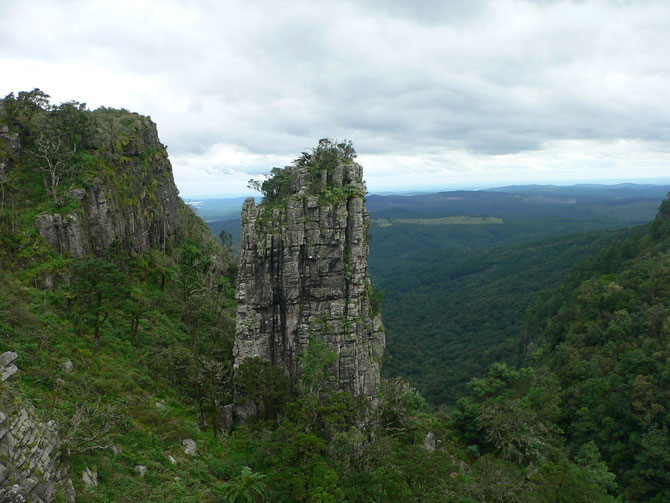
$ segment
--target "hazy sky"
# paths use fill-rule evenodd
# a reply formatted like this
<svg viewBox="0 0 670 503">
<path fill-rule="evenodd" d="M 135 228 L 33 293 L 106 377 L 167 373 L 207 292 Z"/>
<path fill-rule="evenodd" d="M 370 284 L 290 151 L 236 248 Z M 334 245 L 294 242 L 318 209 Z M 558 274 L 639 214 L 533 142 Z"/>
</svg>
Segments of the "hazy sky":
<svg viewBox="0 0 670 503">
<path fill-rule="evenodd" d="M 74 99 L 90 105 L 126 108 L 152 117 L 171 156 L 176 182 L 183 196 L 244 194 L 248 179 L 288 163 L 323 137 L 352 139 L 371 191 L 494 185 L 506 183 L 670 177 L 670 0 L 530 1 L 451 1 L 370 0 L 321 2 L 317 0 L 270 1 L 120 0 L 0 0 L 0 94 L 39 88 L 51 95 L 53 103 Z"/>
</svg>

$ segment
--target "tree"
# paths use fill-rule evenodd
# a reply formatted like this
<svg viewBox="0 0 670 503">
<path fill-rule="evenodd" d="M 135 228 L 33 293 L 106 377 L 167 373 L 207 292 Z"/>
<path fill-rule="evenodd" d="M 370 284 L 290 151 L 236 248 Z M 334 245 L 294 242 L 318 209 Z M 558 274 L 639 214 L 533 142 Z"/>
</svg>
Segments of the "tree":
<svg viewBox="0 0 670 503">
<path fill-rule="evenodd" d="M 193 359 L 188 367 L 189 381 L 195 392 L 195 396 L 199 405 L 201 420 L 206 423 L 208 415 L 215 438 L 219 430 L 221 403 L 230 398 L 230 387 L 232 371 L 230 361 L 225 362 L 202 356 L 197 359 Z"/>
<path fill-rule="evenodd" d="M 232 246 L 233 239 L 231 234 L 225 230 L 221 230 L 218 236 L 221 243 L 225 248 L 230 249 Z"/>
<path fill-rule="evenodd" d="M 248 466 L 244 466 L 239 475 L 228 482 L 224 485 L 223 500 L 226 503 L 253 503 L 266 501 L 268 497 L 268 492 L 266 484 L 263 480 L 265 476 L 259 473 L 254 473 Z"/>
<path fill-rule="evenodd" d="M 89 133 L 89 116 L 86 110 L 86 104 L 73 101 L 68 101 L 54 108 L 51 113 L 52 119 L 63 137 L 67 139 L 68 143 L 68 148 L 71 144 L 72 152 L 76 154 L 79 145 Z"/>
<path fill-rule="evenodd" d="M 47 189 L 52 198 L 54 204 L 59 204 L 58 191 L 61 182 L 67 177 L 73 174 L 72 153 L 66 148 L 62 139 L 56 131 L 42 133 L 35 141 L 35 144 L 30 153 L 37 163 L 36 169 L 40 172 L 46 174 L 49 180 L 49 188 Z"/>
<path fill-rule="evenodd" d="M 333 348 L 329 346 L 324 342 L 315 338 L 311 338 L 308 347 L 300 356 L 302 364 L 302 391 L 304 395 L 320 395 L 328 389 L 329 377 L 333 376 L 335 371 L 334 367 L 337 361 L 337 355 Z"/>
<path fill-rule="evenodd" d="M 122 307 L 123 311 L 130 323 L 130 329 L 129 333 L 133 347 L 136 347 L 139 333 L 140 324 L 143 318 L 151 312 L 157 309 L 160 305 L 162 297 L 152 290 L 145 289 L 138 285 L 128 290 L 128 296 L 122 300 Z"/>
<path fill-rule="evenodd" d="M 417 424 L 416 413 L 426 409 L 426 402 L 416 389 L 400 378 L 395 378 L 388 380 L 383 380 L 380 397 L 380 403 L 376 411 L 376 416 L 380 427 L 385 431 L 393 435 L 405 433 Z"/>
<path fill-rule="evenodd" d="M 235 380 L 236 400 L 239 405 L 253 404 L 255 416 L 260 419 L 273 419 L 282 408 L 288 396 L 288 381 L 281 369 L 258 357 L 246 358 L 235 372 Z"/>
<path fill-rule="evenodd" d="M 74 300 L 78 316 L 78 326 L 82 323 L 89 326 L 94 335 L 94 347 L 97 352 L 100 341 L 100 330 L 109 317 L 113 309 L 119 307 L 124 299 L 128 297 L 128 286 L 124 275 L 115 264 L 101 258 L 86 258 L 75 265 L 71 289 L 71 293 Z"/>
<path fill-rule="evenodd" d="M 111 444 L 111 435 L 122 423 L 126 417 L 124 411 L 126 404 L 114 405 L 103 405 L 99 396 L 95 403 L 80 403 L 76 405 L 72 415 L 68 417 L 60 434 L 62 449 L 69 456 L 77 455 L 94 450 L 103 450 L 109 448 Z"/>
</svg>

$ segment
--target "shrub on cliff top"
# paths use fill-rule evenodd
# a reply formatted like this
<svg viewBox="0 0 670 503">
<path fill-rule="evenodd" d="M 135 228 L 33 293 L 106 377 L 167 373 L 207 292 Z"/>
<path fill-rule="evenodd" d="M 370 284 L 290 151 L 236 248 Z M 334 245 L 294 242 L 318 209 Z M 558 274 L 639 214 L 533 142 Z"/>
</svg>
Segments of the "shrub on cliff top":
<svg viewBox="0 0 670 503">
<path fill-rule="evenodd" d="M 356 155 L 352 142 L 348 140 L 338 142 L 326 138 L 319 140 L 319 145 L 310 152 L 305 152 L 290 165 L 283 168 L 274 167 L 269 173 L 265 174 L 265 181 L 251 179 L 248 183 L 248 187 L 261 192 L 266 202 L 279 202 L 291 194 L 290 184 L 294 169 L 305 167 L 309 168 L 312 179 L 320 177 L 322 173 L 334 169 L 339 165 L 352 163 Z"/>
</svg>

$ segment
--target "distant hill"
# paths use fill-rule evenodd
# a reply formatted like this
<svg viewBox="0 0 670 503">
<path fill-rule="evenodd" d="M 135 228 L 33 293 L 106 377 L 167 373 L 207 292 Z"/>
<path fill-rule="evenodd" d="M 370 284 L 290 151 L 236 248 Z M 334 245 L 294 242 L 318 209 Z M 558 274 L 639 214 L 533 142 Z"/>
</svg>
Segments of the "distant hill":
<svg viewBox="0 0 670 503">
<path fill-rule="evenodd" d="M 409 196 L 368 196 L 367 203 L 372 218 L 409 218 L 466 215 L 481 215 L 501 217 L 512 216 L 529 216 L 589 219 L 600 217 L 610 218 L 628 224 L 635 224 L 650 221 L 654 216 L 659 203 L 670 190 L 670 185 L 646 185 L 624 184 L 608 186 L 583 184 L 570 186 L 536 185 L 504 187 L 477 191 L 462 190 Z"/>
<path fill-rule="evenodd" d="M 644 223 L 653 219 L 659 203 L 670 190 L 670 185 L 640 185 L 627 183 L 615 185 L 583 184 L 568 186 L 540 185 L 524 185 L 501 187 L 483 190 L 464 190 L 406 195 L 368 195 L 366 203 L 372 219 L 414 219 L 458 216 L 497 217 L 531 217 L 600 222 L 599 226 L 589 228 L 613 228 Z M 225 229 L 233 236 L 235 244 L 239 241 L 240 213 L 244 197 L 232 198 L 202 199 L 186 199 L 187 203 L 207 222 L 214 235 Z"/>
<path fill-rule="evenodd" d="M 231 198 L 201 199 L 189 198 L 184 200 L 189 206 L 193 208 L 202 219 L 208 221 L 213 221 L 226 218 L 239 217 L 243 202 L 247 197 L 241 197 Z M 259 196 L 256 202 L 260 202 L 261 198 Z"/>
</svg>

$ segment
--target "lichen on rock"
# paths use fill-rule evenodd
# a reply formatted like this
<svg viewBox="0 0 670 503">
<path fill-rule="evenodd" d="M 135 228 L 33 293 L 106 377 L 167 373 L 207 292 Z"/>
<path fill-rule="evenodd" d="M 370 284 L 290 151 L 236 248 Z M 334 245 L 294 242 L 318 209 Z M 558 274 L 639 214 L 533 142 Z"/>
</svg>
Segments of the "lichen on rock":
<svg viewBox="0 0 670 503">
<path fill-rule="evenodd" d="M 355 153 L 349 142 L 337 144 L 322 139 L 317 148 L 296 160 L 290 167 L 273 169 L 269 178 L 257 187 L 266 195 L 258 206 L 251 197 L 245 201 L 242 212 L 241 252 L 237 291 L 237 323 L 234 350 L 235 366 L 239 367 L 247 358 L 259 357 L 283 369 L 294 393 L 298 393 L 302 369 L 302 356 L 313 338 L 325 342 L 337 356 L 332 388 L 375 399 L 379 391 L 381 361 L 385 344 L 385 338 L 380 313 L 373 313 L 369 296 L 370 280 L 367 267 L 369 217 L 364 203 L 365 190 L 362 167 L 354 161 Z"/>
</svg>

